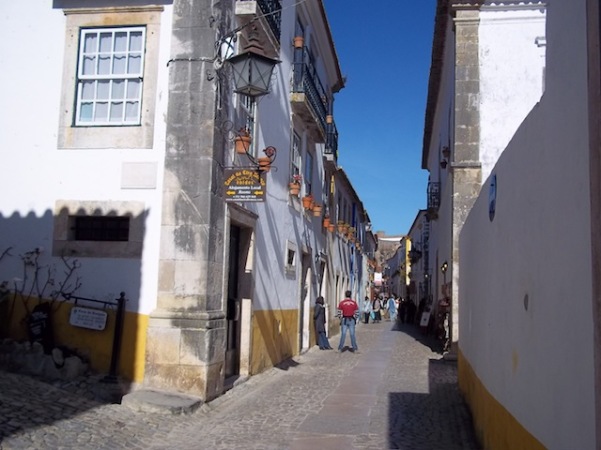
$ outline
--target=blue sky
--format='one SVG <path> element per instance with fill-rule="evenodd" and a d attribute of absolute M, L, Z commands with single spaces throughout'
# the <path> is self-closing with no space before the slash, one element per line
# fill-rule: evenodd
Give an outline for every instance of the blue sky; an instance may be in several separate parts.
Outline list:
<path fill-rule="evenodd" d="M 407 234 L 419 209 L 426 208 L 427 171 L 421 169 L 422 142 L 436 0 L 382 0 L 375 2 L 352 0 L 324 0 L 342 72 L 347 78 L 346 87 L 335 96 L 334 117 L 339 134 L 339 164 L 345 170 L 368 212 L 375 231 L 384 231 L 388 234 Z"/>

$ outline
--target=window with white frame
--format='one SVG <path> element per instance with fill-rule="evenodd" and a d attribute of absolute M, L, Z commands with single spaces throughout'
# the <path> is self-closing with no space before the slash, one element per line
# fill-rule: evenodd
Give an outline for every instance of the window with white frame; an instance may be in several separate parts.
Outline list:
<path fill-rule="evenodd" d="M 145 42 L 145 27 L 125 27 L 121 28 L 105 28 L 83 29 L 80 31 L 75 126 L 139 125 L 141 121 L 141 109 L 143 85 Z"/>
<path fill-rule="evenodd" d="M 287 241 L 286 244 L 285 265 L 285 269 L 287 273 L 295 273 L 297 264 L 297 259 L 298 257 L 296 244 L 290 241 Z"/>

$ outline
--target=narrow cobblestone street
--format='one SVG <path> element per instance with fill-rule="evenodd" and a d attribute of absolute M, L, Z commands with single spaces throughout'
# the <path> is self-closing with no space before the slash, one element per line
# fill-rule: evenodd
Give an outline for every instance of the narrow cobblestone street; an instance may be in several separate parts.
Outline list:
<path fill-rule="evenodd" d="M 103 404 L 25 376 L 0 372 L 0 448 L 4 450 L 19 449 L 280 449 L 302 450 L 349 449 L 463 450 L 478 449 L 469 413 L 458 392 L 456 363 L 443 360 L 440 354 L 430 348 L 414 326 L 382 323 L 357 326 L 359 353 L 322 351 L 315 347 L 283 366 L 251 378 L 214 401 L 204 405 L 193 414 L 181 416 L 139 412 L 122 405 Z M 337 347 L 339 336 L 329 338 L 333 347 Z"/>

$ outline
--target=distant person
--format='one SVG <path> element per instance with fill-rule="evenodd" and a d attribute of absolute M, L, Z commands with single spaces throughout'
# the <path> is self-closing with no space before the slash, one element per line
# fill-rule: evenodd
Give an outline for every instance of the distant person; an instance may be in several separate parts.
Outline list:
<path fill-rule="evenodd" d="M 402 297 L 399 309 L 399 317 L 402 324 L 406 323 L 408 315 L 408 300 Z"/>
<path fill-rule="evenodd" d="M 387 304 L 388 310 L 388 314 L 390 321 L 396 322 L 396 312 L 397 314 L 396 307 L 395 299 L 394 295 L 391 295 L 389 299 Z"/>
<path fill-rule="evenodd" d="M 374 314 L 374 318 L 373 322 L 378 324 L 381 320 L 381 302 L 379 297 L 376 297 L 373 302 L 372 305 L 372 310 Z"/>
<path fill-rule="evenodd" d="M 338 304 L 338 316 L 341 320 L 341 333 L 340 342 L 338 348 L 339 353 L 343 351 L 347 330 L 350 334 L 351 343 L 352 347 L 351 352 L 356 352 L 358 349 L 356 341 L 355 330 L 356 321 L 359 315 L 359 308 L 355 300 L 351 299 L 351 291 L 345 291 L 345 298 Z"/>
<path fill-rule="evenodd" d="M 327 350 L 332 349 L 329 343 L 326 333 L 326 313 L 324 304 L 324 300 L 323 296 L 319 296 L 316 301 L 314 312 L 314 322 L 315 328 L 317 335 L 317 342 L 320 350 Z"/>
<path fill-rule="evenodd" d="M 363 303 L 362 313 L 363 315 L 363 322 L 366 324 L 370 323 L 369 322 L 370 316 L 372 312 L 371 302 L 368 296 L 365 296 L 365 299 Z"/>
<path fill-rule="evenodd" d="M 389 320 L 388 309 L 388 298 L 382 294 L 380 295 L 381 309 L 381 313 L 382 317 L 386 320 Z"/>

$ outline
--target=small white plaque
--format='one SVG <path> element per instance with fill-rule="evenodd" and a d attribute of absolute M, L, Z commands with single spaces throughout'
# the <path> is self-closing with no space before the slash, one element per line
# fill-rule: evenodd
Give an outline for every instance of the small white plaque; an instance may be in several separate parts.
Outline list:
<path fill-rule="evenodd" d="M 76 307 L 72 307 L 70 315 L 70 324 L 74 326 L 96 330 L 105 330 L 107 319 L 107 313 L 101 310 L 88 308 Z"/>
<path fill-rule="evenodd" d="M 429 323 L 430 316 L 430 312 L 424 311 L 422 314 L 420 322 L 420 326 L 423 327 L 427 327 Z"/>

